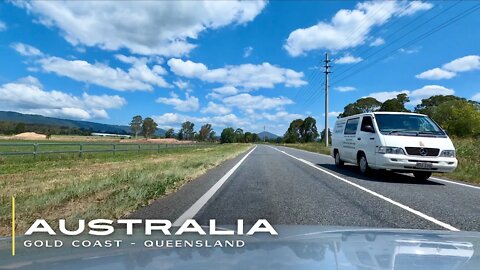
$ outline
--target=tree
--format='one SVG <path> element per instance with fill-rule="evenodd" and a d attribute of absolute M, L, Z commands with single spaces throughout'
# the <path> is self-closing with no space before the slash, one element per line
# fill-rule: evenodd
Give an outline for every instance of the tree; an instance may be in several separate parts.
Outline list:
<path fill-rule="evenodd" d="M 381 107 L 382 103 L 375 99 L 376 98 L 369 97 L 365 97 L 367 98 L 361 98 L 356 101 L 353 103 L 351 103 L 344 107 L 344 112 L 339 115 L 339 118 L 345 117 L 357 114 L 376 111 L 377 110 Z"/>
<path fill-rule="evenodd" d="M 212 141 L 216 141 L 216 132 L 212 130 L 209 135 L 209 140 Z"/>
<path fill-rule="evenodd" d="M 246 143 L 250 143 L 253 142 L 253 134 L 250 132 L 245 132 L 244 135 L 244 140 L 242 140 Z"/>
<path fill-rule="evenodd" d="M 223 130 L 221 134 L 221 143 L 231 143 L 235 142 L 235 132 L 233 128 L 229 127 L 224 129 Z"/>
<path fill-rule="evenodd" d="M 256 142 L 260 141 L 260 139 L 257 133 L 252 133 L 252 142 Z"/>
<path fill-rule="evenodd" d="M 16 125 L 14 131 L 15 135 L 16 134 L 24 133 L 26 130 L 26 128 L 25 123 L 19 123 L 17 124 Z"/>
<path fill-rule="evenodd" d="M 462 137 L 468 137 L 480 134 L 480 111 L 479 107 L 465 100 L 451 100 L 438 105 L 431 113 L 431 117 L 451 135 Z"/>
<path fill-rule="evenodd" d="M 175 129 L 172 128 L 168 129 L 165 133 L 165 138 L 174 138 L 174 130 Z"/>
<path fill-rule="evenodd" d="M 204 141 L 208 139 L 208 137 L 212 131 L 212 127 L 210 123 L 209 125 L 208 123 L 204 125 L 203 125 L 200 130 L 199 133 L 199 139 L 200 141 Z"/>
<path fill-rule="evenodd" d="M 320 142 L 325 142 L 325 129 L 323 129 L 320 136 Z M 331 142 L 332 133 L 329 127 L 328 131 L 329 141 L 331 144 L 332 140 Z"/>
<path fill-rule="evenodd" d="M 436 95 L 425 99 L 422 99 L 421 103 L 416 106 L 414 110 L 417 113 L 429 115 L 431 118 L 434 111 L 439 105 L 440 105 L 449 101 L 465 101 L 474 105 L 479 105 L 479 103 L 474 101 L 468 100 L 464 98 L 459 97 L 451 95 Z"/>
<path fill-rule="evenodd" d="M 142 116 L 138 115 L 133 117 L 131 122 L 130 123 L 130 127 L 133 134 L 135 134 L 135 139 L 137 139 L 138 135 L 142 129 L 142 127 L 143 121 Z"/>
<path fill-rule="evenodd" d="M 244 133 L 243 129 L 239 128 L 238 127 L 235 131 L 235 142 L 240 142 L 238 143 L 244 142 Z"/>
<path fill-rule="evenodd" d="M 181 137 L 183 139 L 191 139 L 193 138 L 194 130 L 194 123 L 190 122 L 191 121 L 187 121 L 183 123 L 182 122 L 180 133 L 182 134 Z"/>
<path fill-rule="evenodd" d="M 151 138 L 151 137 L 155 132 L 157 129 L 157 124 L 152 118 L 148 117 L 144 119 L 142 125 L 142 127 L 143 133 L 146 139 Z"/>
<path fill-rule="evenodd" d="M 302 139 L 303 142 L 313 142 L 319 136 L 318 131 L 316 125 L 316 120 L 312 117 L 308 117 L 303 120 L 303 122 L 301 126 L 300 132 Z"/>
<path fill-rule="evenodd" d="M 386 100 L 381 106 L 379 110 L 380 111 L 401 112 L 409 112 L 411 111 L 405 108 L 405 104 L 410 101 L 409 97 L 404 93 L 396 95 L 396 98 Z"/>
<path fill-rule="evenodd" d="M 284 141 L 287 143 L 296 143 L 301 141 L 303 121 L 302 119 L 296 119 L 291 122 L 287 131 L 284 135 Z"/>

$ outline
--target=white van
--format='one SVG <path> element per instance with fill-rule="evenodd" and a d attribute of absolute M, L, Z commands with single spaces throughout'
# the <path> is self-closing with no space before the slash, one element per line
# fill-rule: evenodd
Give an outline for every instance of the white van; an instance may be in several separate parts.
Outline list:
<path fill-rule="evenodd" d="M 426 180 L 435 172 L 451 172 L 456 168 L 458 163 L 456 158 L 454 145 L 445 132 L 432 120 L 426 115 L 411 113 L 387 112 L 374 112 L 356 115 L 338 119 L 335 125 L 332 137 L 331 155 L 335 158 L 335 164 L 340 167 L 346 162 L 358 165 L 361 172 L 366 173 L 371 169 L 383 169 L 402 172 L 412 172 L 417 180 Z"/>

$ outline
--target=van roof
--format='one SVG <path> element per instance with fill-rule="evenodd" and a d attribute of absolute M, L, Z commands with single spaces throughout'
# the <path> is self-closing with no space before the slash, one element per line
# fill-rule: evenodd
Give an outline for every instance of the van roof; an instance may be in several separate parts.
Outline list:
<path fill-rule="evenodd" d="M 410 112 L 394 112 L 380 111 L 382 112 L 376 111 L 378 112 L 371 112 L 359 114 L 354 115 L 341 118 L 338 119 L 345 119 L 352 118 L 360 116 L 369 115 L 387 114 L 389 114 L 412 115 L 427 116 L 423 114 L 414 113 Z"/>

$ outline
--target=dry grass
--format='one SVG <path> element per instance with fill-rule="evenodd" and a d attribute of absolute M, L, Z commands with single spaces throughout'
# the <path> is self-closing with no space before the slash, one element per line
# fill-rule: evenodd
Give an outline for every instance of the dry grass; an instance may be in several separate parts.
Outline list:
<path fill-rule="evenodd" d="M 176 189 L 227 159 L 232 158 L 248 149 L 251 145 L 239 144 L 220 145 L 198 148 L 173 148 L 162 154 L 126 154 L 122 156 L 110 156 L 70 160 L 63 160 L 51 161 L 47 160 L 18 162 L 11 164 L 7 160 L 0 164 L 0 235 L 10 235 L 10 196 L 16 196 L 18 233 L 22 234 L 35 219 L 40 218 L 55 221 L 60 218 L 66 218 L 69 223 L 78 219 L 109 218 L 114 219 L 119 218 L 147 204 L 168 192 Z"/>

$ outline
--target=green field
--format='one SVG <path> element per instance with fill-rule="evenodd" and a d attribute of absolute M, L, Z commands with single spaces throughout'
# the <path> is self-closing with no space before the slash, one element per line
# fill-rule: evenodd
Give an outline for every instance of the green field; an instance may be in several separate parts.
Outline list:
<path fill-rule="evenodd" d="M 464 139 L 466 138 L 452 138 L 452 139 L 457 151 L 457 157 L 459 164 L 457 168 L 453 173 L 443 174 L 437 174 L 441 177 L 473 183 L 480 183 L 480 140 L 472 138 Z M 298 143 L 296 144 L 284 144 L 284 146 L 300 149 L 313 152 L 330 155 L 330 150 L 320 143 Z"/>
<path fill-rule="evenodd" d="M 68 221 L 97 218 L 120 218 L 131 212 L 172 191 L 216 166 L 225 160 L 232 158 L 247 150 L 252 145 L 244 144 L 213 144 L 200 146 L 167 148 L 159 152 L 122 152 L 115 155 L 111 153 L 90 153 L 78 158 L 78 154 L 51 154 L 40 156 L 34 160 L 32 156 L 16 157 L 3 157 L 0 161 L 0 235 L 10 235 L 10 196 L 16 196 L 17 224 L 20 235 L 37 217 L 53 221 L 64 217 Z"/>

